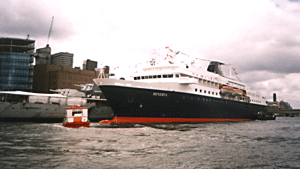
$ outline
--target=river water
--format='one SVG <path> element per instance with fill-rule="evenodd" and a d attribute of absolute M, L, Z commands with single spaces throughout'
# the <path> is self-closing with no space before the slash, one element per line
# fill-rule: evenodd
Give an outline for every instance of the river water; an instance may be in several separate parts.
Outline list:
<path fill-rule="evenodd" d="M 300 117 L 279 117 L 274 121 L 223 122 L 190 124 L 166 124 L 144 125 L 139 124 L 126 126 L 92 123 L 90 128 L 82 128 L 76 129 L 63 127 L 61 123 L 0 123 L 0 168 L 119 168 L 300 168 Z"/>

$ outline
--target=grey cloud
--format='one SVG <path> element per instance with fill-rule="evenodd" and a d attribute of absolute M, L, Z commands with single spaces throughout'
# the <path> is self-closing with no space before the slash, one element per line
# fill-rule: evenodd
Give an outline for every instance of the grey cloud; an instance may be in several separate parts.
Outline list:
<path fill-rule="evenodd" d="M 51 21 L 52 16 L 54 16 L 54 22 L 53 29 L 55 32 L 53 38 L 60 39 L 66 39 L 71 36 L 75 33 L 75 29 L 73 28 L 71 23 L 69 23 L 67 19 L 61 17 L 59 10 L 55 10 L 46 4 L 45 3 L 39 4 L 39 6 L 36 5 L 35 2 L 21 1 L 4 1 L 6 0 L 0 2 L 0 26 L 1 24 L 0 34 L 1 36 L 14 37 L 16 36 L 20 38 L 25 37 L 29 34 L 31 37 L 38 38 L 47 38 L 49 32 Z M 51 1 L 48 2 L 51 3 Z"/>
<path fill-rule="evenodd" d="M 295 36 L 291 35 L 286 35 L 284 36 L 278 37 L 273 44 L 275 48 L 276 47 L 282 48 L 285 47 L 300 47 L 300 39 L 299 39 L 294 35 Z M 298 30 L 299 32 L 300 30 L 300 29 Z"/>
<path fill-rule="evenodd" d="M 266 71 L 249 71 L 247 72 L 246 72 L 238 74 L 239 78 L 244 82 L 247 84 L 250 83 L 254 83 L 262 81 L 265 81 L 273 79 L 281 79 L 285 77 L 285 74 L 283 73 L 274 73 Z"/>

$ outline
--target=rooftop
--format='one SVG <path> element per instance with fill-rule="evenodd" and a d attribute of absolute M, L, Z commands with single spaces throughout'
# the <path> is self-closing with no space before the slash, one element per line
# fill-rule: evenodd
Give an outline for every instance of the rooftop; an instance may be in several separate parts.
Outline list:
<path fill-rule="evenodd" d="M 34 46 L 35 40 L 26 39 L 12 38 L 0 38 L 0 52 L 4 52 L 21 53 L 25 53 L 31 50 L 34 50 Z"/>

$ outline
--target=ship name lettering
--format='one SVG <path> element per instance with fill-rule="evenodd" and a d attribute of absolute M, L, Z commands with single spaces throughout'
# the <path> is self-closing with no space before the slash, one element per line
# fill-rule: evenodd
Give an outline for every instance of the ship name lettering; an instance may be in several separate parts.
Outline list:
<path fill-rule="evenodd" d="M 167 97 L 167 94 L 165 93 L 153 92 L 153 96 L 156 96 Z"/>

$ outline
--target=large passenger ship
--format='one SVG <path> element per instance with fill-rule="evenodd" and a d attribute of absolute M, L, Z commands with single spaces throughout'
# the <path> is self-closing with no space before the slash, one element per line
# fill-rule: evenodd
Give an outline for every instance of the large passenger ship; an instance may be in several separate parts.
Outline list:
<path fill-rule="evenodd" d="M 265 111 L 267 106 L 265 98 L 261 96 L 260 92 L 251 90 L 247 85 L 243 83 L 237 78 L 233 68 L 229 65 L 216 61 L 210 61 L 191 57 L 185 54 L 166 47 L 168 53 L 166 57 L 153 59 L 139 68 L 134 67 L 134 70 L 127 76 L 119 76 L 112 74 L 105 76 L 101 74 L 94 81 L 100 88 L 106 97 L 108 102 L 114 111 L 114 119 L 101 121 L 99 123 L 174 123 L 224 121 L 245 121 L 254 119 L 257 113 Z M 230 73 L 226 76 L 223 69 L 227 67 Z M 229 75 L 234 74 L 234 76 Z"/>

